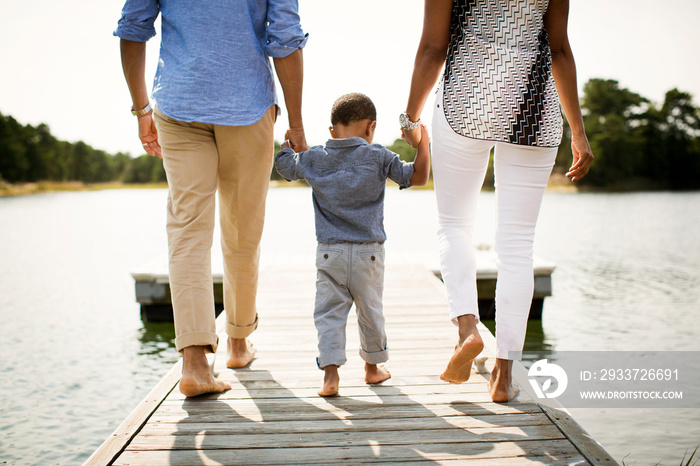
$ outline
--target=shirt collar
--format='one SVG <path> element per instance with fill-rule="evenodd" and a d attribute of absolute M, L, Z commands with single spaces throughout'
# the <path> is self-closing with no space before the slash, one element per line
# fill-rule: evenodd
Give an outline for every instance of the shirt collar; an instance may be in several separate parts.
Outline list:
<path fill-rule="evenodd" d="M 350 137 L 352 138 L 340 139 L 329 139 L 326 144 L 327 147 L 336 148 L 341 148 L 354 147 L 362 145 L 368 145 L 368 142 L 364 139 L 360 137 Z"/>

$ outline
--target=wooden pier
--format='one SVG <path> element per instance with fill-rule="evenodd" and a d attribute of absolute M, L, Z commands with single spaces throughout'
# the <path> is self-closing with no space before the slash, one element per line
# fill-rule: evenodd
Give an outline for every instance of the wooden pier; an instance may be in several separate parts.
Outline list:
<path fill-rule="evenodd" d="M 546 407 L 532 401 L 524 368 L 516 362 L 514 378 L 522 390 L 515 403 L 500 404 L 491 402 L 486 387 L 489 375 L 474 372 L 467 383 L 459 385 L 444 384 L 438 378 L 453 350 L 457 332 L 448 319 L 444 287 L 431 271 L 417 266 L 395 266 L 387 268 L 384 299 L 392 378 L 377 387 L 363 383 L 363 363 L 357 354 L 358 340 L 354 312 L 348 322 L 348 363 L 340 369 L 341 385 L 339 396 L 325 399 L 316 395 L 323 373 L 315 366 L 316 334 L 312 319 L 316 272 L 310 267 L 298 269 L 267 268 L 262 271 L 259 295 L 260 327 L 251 338 L 258 350 L 257 357 L 248 368 L 233 371 L 225 368 L 226 337 L 222 331 L 215 368 L 234 388 L 222 394 L 185 399 L 177 388 L 181 367 L 178 362 L 134 411 L 84 464 L 94 465 L 340 464 L 383 463 L 402 464 L 578 464 L 611 465 L 618 463 L 561 408 Z M 479 327 L 486 344 L 487 368 L 492 367 L 495 342 L 486 327 Z"/>

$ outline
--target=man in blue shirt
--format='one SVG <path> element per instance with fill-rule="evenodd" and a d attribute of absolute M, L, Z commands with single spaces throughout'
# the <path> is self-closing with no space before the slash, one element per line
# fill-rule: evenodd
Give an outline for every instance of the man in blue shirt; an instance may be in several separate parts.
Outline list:
<path fill-rule="evenodd" d="M 132 112 L 138 119 L 139 136 L 147 153 L 163 158 L 169 186 L 167 225 L 169 248 L 169 268 L 176 335 L 176 347 L 183 355 L 183 373 L 179 388 L 187 397 L 230 389 L 227 383 L 212 376 L 204 353 L 217 351 L 218 339 L 215 326 L 210 254 L 214 227 L 216 191 L 219 192 L 222 249 L 224 260 L 224 305 L 227 317 L 228 353 L 227 368 L 245 367 L 254 357 L 255 351 L 247 338 L 257 327 L 258 319 L 255 304 L 257 288 L 259 248 L 263 225 L 265 204 L 273 153 L 273 126 L 278 113 L 277 101 L 270 57 L 281 85 L 288 114 L 289 126 L 286 136 L 296 151 L 307 150 L 302 121 L 301 104 L 303 74 L 302 51 L 307 39 L 300 26 L 297 0 L 201 1 L 165 0 L 126 0 L 115 35 L 121 38 L 122 65 L 132 100 Z M 154 108 L 150 105 L 145 78 L 145 42 L 156 34 L 153 21 L 161 14 L 162 35 L 159 61 L 153 87 Z"/>

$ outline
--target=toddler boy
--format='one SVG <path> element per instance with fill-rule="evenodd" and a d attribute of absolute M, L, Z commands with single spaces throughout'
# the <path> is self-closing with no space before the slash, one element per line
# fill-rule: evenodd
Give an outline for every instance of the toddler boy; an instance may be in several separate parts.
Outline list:
<path fill-rule="evenodd" d="M 423 137 L 414 163 L 402 162 L 396 154 L 378 144 L 372 144 L 376 125 L 376 109 L 371 100 L 363 94 L 353 93 L 339 97 L 331 108 L 331 137 L 324 146 L 312 146 L 308 151 L 295 154 L 286 141 L 275 157 L 275 168 L 287 181 L 303 179 L 311 186 L 318 246 L 316 259 L 317 275 L 314 319 L 318 334 L 318 365 L 325 373 L 319 396 L 332 396 L 337 394 L 339 387 L 338 367 L 346 363 L 345 344 L 346 340 L 345 329 L 349 312 L 354 301 L 356 307 L 360 337 L 360 355 L 365 362 L 365 383 L 380 383 L 391 376 L 382 364 L 388 360 L 382 301 L 384 270 L 384 243 L 386 236 L 383 225 L 383 213 L 386 178 L 395 181 L 401 189 L 427 184 L 430 168 L 429 139 L 426 128 L 422 126 Z"/>

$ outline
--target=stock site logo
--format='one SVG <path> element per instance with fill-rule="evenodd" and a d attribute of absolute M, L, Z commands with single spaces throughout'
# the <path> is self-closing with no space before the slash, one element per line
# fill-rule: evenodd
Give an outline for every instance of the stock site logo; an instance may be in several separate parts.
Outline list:
<path fill-rule="evenodd" d="M 529 381 L 536 394 L 539 398 L 555 398 L 561 395 L 566 389 L 568 382 L 568 378 L 565 371 L 559 366 L 553 363 L 548 363 L 546 358 L 534 363 L 528 371 Z M 557 381 L 556 388 L 551 392 L 547 392 L 552 386 L 553 379 Z M 537 377 L 542 378 L 546 377 L 541 386 L 537 381 Z"/>

